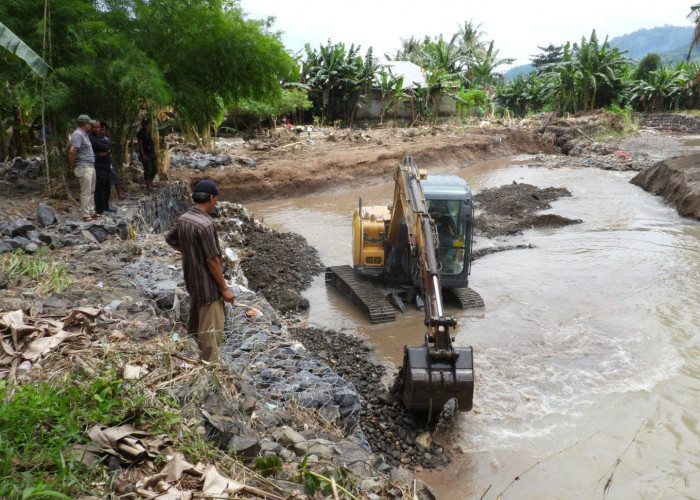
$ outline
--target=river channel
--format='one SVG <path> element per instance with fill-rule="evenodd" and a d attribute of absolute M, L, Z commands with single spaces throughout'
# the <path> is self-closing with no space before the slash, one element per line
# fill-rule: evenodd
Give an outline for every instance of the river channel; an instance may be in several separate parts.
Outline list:
<path fill-rule="evenodd" d="M 514 182 L 567 188 L 573 195 L 556 201 L 548 212 L 583 221 L 579 224 L 553 229 L 527 231 L 518 238 L 533 247 L 490 254 L 473 262 L 470 285 L 483 296 L 486 307 L 480 311 L 448 310 L 457 317 L 456 344 L 473 346 L 476 382 L 474 411 L 460 415 L 452 442 L 461 451 L 446 470 L 419 473 L 441 500 L 477 498 L 497 499 L 594 498 L 637 499 L 700 497 L 700 222 L 681 217 L 662 200 L 629 183 L 632 173 L 585 168 L 536 168 L 532 157 L 523 156 L 452 169 L 470 183 L 474 192 Z M 359 189 L 350 189 L 299 198 L 246 205 L 269 227 L 301 234 L 317 249 L 325 265 L 351 264 L 351 214 L 362 194 L 364 204 L 387 204 L 394 186 L 388 182 Z M 366 336 L 384 357 L 400 365 L 403 344 L 420 345 L 423 336 L 422 313 L 413 310 L 390 325 L 373 325 L 319 276 L 305 294 L 311 304 L 307 322 L 332 329 L 353 331 Z M 697 149 L 697 137 L 688 140 L 688 149 Z"/>

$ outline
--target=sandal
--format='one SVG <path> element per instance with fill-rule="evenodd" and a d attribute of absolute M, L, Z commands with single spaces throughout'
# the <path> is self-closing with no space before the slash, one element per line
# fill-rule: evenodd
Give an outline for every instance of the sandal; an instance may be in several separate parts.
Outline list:
<path fill-rule="evenodd" d="M 86 222 L 90 222 L 94 220 L 92 217 L 83 217 L 83 221 Z"/>

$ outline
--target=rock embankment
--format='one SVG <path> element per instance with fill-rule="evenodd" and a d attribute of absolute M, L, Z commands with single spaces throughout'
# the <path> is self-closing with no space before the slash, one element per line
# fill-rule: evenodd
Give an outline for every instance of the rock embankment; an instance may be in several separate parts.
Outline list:
<path fill-rule="evenodd" d="M 677 113 L 641 113 L 636 116 L 639 120 L 641 126 L 658 130 L 680 132 L 694 134 L 700 134 L 700 119 L 694 116 Z"/>
<path fill-rule="evenodd" d="M 241 254 L 251 258 L 255 266 L 265 266 L 265 262 L 254 260 L 256 255 L 269 256 L 278 248 L 271 261 L 283 259 L 290 273 L 271 266 L 275 286 L 288 291 L 280 302 L 298 306 L 299 293 L 320 265 L 315 253 L 300 236 L 287 237 L 264 228 L 241 205 L 221 203 L 214 219 L 223 246 L 225 274 L 234 288 L 237 303 L 227 309 L 226 340 L 220 355 L 229 378 L 233 377 L 235 387 L 224 388 L 222 382 L 208 381 L 206 387 L 171 384 L 168 391 L 184 405 L 197 397 L 196 412 L 190 417 L 200 421 L 207 438 L 222 449 L 247 461 L 259 457 L 277 457 L 285 464 L 284 471 L 269 479 L 285 492 L 300 492 L 302 486 L 292 480 L 303 459 L 318 470 L 345 466 L 357 476 L 362 498 L 402 498 L 401 489 L 391 477 L 397 465 L 434 466 L 445 462 L 430 453 L 401 448 L 400 436 L 416 434 L 399 419 L 390 423 L 385 431 L 375 431 L 384 417 L 381 407 L 368 412 L 365 402 L 378 394 L 384 367 L 373 361 L 370 347 L 339 335 L 327 349 L 343 345 L 340 353 L 308 351 L 303 344 L 319 346 L 318 337 L 330 334 L 300 327 L 298 321 L 281 315 L 258 290 L 248 290 L 249 283 L 241 268 Z M 196 360 L 198 350 L 181 325 L 189 309 L 179 256 L 165 245 L 162 232 L 187 208 L 188 189 L 175 183 L 146 197 L 126 201 L 106 222 L 75 223 L 72 218 L 80 216 L 69 209 L 47 211 L 48 206 L 14 221 L 4 212 L 6 230 L 30 232 L 35 229 L 52 231 L 52 238 L 44 245 L 52 257 L 69 267 L 74 286 L 49 298 L 29 293 L 26 280 L 11 280 L 0 286 L 0 310 L 26 309 L 35 314 L 67 315 L 73 307 L 91 307 L 100 312 L 93 322 L 94 335 L 104 339 L 112 351 L 119 349 L 111 341 L 157 342 L 176 347 L 181 359 Z M 367 382 L 345 377 L 333 366 L 339 361 L 346 372 L 362 361 Z M 27 375 L 39 376 L 47 371 L 39 358 Z M 143 355 L 139 363 L 155 371 L 154 359 Z M 128 227 L 126 234 L 106 230 L 113 225 Z M 389 447 L 377 444 L 381 440 L 399 444 Z M 99 228 L 103 238 L 88 237 Z M 295 336 L 290 335 L 289 322 L 295 325 Z M 389 404 L 385 411 L 396 413 Z M 285 303 L 287 295 L 297 297 Z M 227 396 L 233 389 L 236 398 Z M 66 245 L 56 245 L 64 238 Z"/>
<path fill-rule="evenodd" d="M 675 206 L 680 215 L 692 217 L 700 220 L 700 153 L 686 156 L 678 156 L 659 162 L 635 176 L 630 182 L 641 187 L 647 191 L 662 196 Z"/>

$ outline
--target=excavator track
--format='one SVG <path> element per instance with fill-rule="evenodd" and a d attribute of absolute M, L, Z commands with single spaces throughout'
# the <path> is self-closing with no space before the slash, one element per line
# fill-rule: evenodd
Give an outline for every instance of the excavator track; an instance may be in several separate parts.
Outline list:
<path fill-rule="evenodd" d="M 484 302 L 479 293 L 469 287 L 464 287 L 462 288 L 449 288 L 449 290 L 458 300 L 463 310 L 464 309 L 469 309 L 484 308 Z"/>
<path fill-rule="evenodd" d="M 351 266 L 345 265 L 343 266 L 335 266 L 326 268 L 325 278 L 326 284 L 332 285 L 359 306 L 363 308 L 368 315 L 372 323 L 382 323 L 395 321 L 395 310 L 393 306 L 384 294 L 365 280 L 358 277 L 354 269 Z"/>

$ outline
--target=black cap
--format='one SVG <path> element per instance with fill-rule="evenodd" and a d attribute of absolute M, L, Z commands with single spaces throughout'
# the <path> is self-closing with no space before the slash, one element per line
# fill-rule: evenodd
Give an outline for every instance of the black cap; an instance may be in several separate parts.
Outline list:
<path fill-rule="evenodd" d="M 208 194 L 216 196 L 220 194 L 214 181 L 206 179 L 198 182 L 195 186 L 193 192 L 195 193 L 199 192 Z"/>

